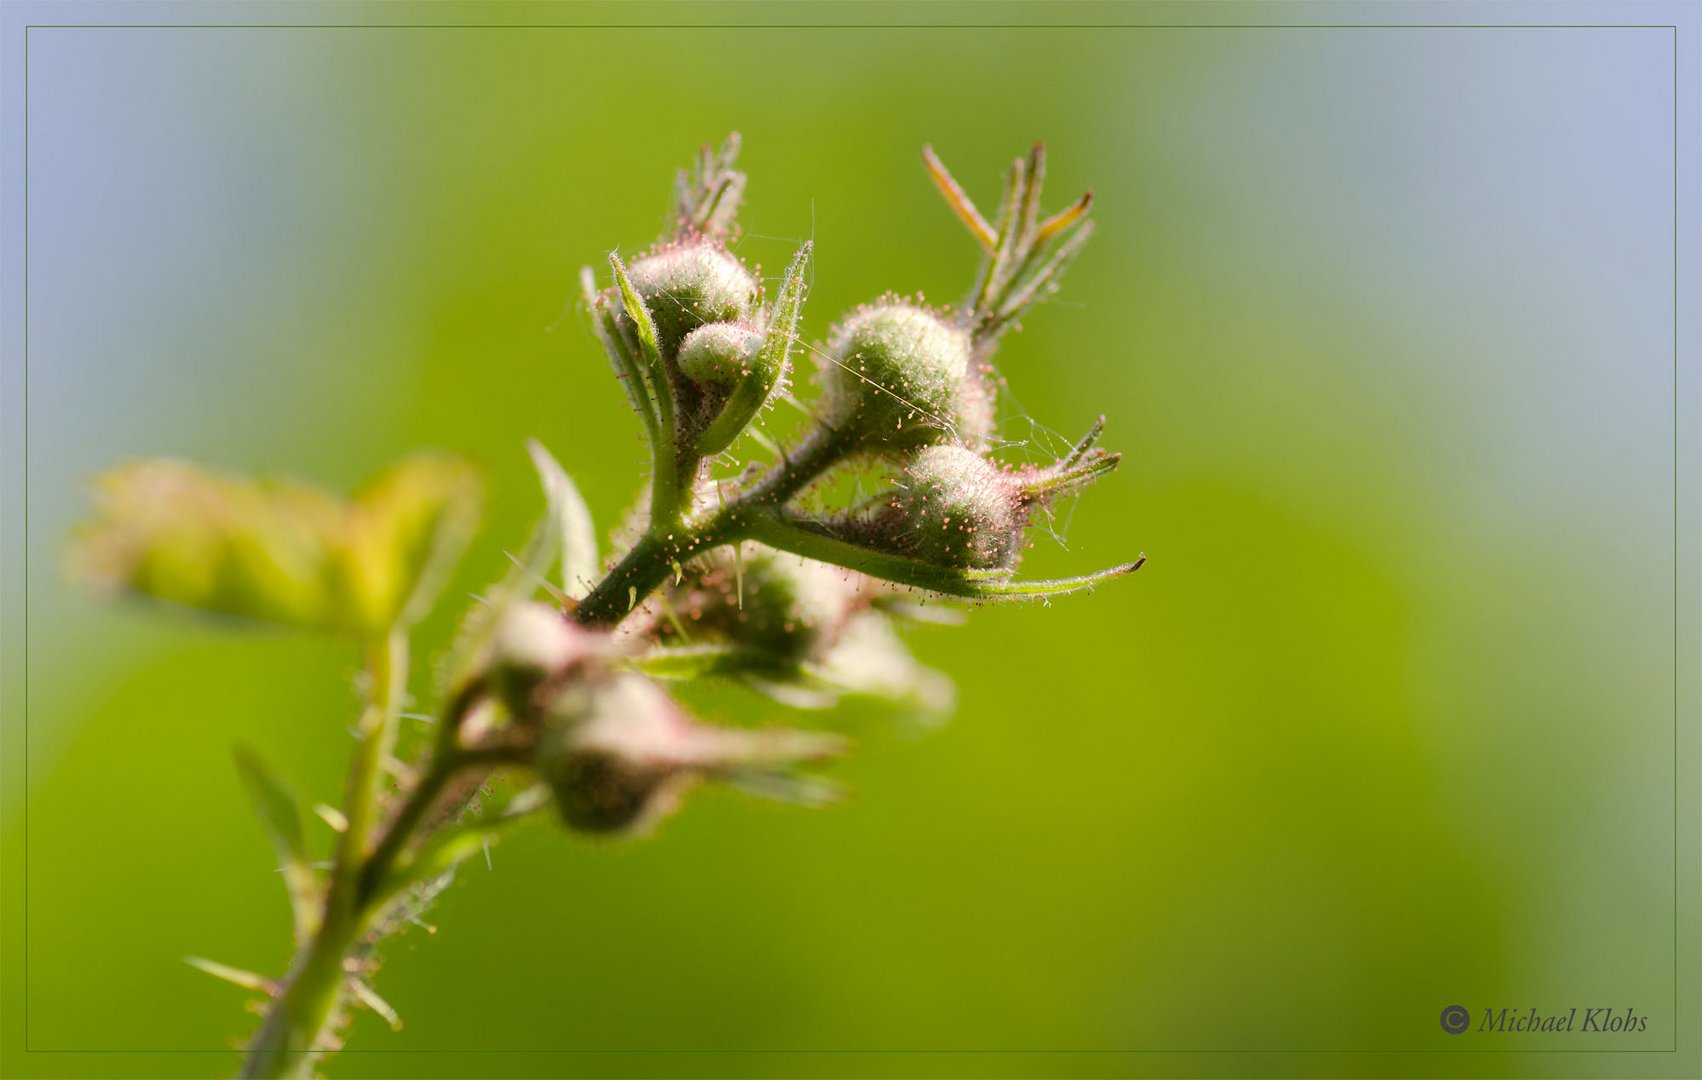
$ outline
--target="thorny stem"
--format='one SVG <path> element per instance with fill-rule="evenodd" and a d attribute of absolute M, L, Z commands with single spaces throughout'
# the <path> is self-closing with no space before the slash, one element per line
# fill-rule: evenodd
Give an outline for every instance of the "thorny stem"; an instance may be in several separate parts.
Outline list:
<path fill-rule="evenodd" d="M 300 956 L 269 1011 L 244 1065 L 243 1077 L 310 1076 L 352 980 L 351 962 L 362 950 L 362 940 L 385 906 L 379 895 L 389 872 L 455 778 L 469 768 L 489 768 L 505 763 L 501 749 L 465 750 L 456 744 L 459 727 L 487 693 L 483 680 L 472 680 L 458 691 L 440 719 L 437 742 L 425 771 L 368 854 L 366 845 L 375 824 L 384 760 L 393 741 L 406 677 L 407 645 L 398 633 L 374 649 L 370 666 L 374 700 L 363 717 L 345 812 L 349 826 L 341 834 L 321 926 Z"/>
<path fill-rule="evenodd" d="M 244 1063 L 244 1077 L 310 1076 L 352 980 L 350 965 L 382 904 L 377 904 L 386 878 L 452 780 L 465 768 L 498 763 L 491 755 L 459 750 L 455 737 L 461 722 L 485 692 L 482 684 L 472 682 L 458 693 L 440 720 L 437 743 L 418 782 L 369 852 L 376 823 L 384 763 L 391 754 L 407 673 L 407 639 L 397 632 L 373 647 L 368 658 L 373 701 L 363 716 L 346 799 L 347 826 L 340 838 L 321 926 L 298 959 L 274 1001 Z M 654 517 L 651 527 L 577 607 L 574 618 L 584 626 L 611 626 L 621 621 L 637 601 L 654 592 L 679 565 L 709 549 L 762 533 L 774 511 L 843 457 L 851 446 L 842 434 L 823 427 L 745 493 L 703 520 L 689 523 L 678 509 Z"/>
<path fill-rule="evenodd" d="M 784 503 L 843 457 L 849 448 L 848 439 L 831 428 L 819 428 L 758 483 L 696 527 L 682 520 L 654 520 L 649 530 L 583 599 L 573 615 L 584 626 L 612 626 L 618 623 L 643 599 L 663 583 L 676 567 L 709 549 L 747 537 L 759 510 Z"/>
<path fill-rule="evenodd" d="M 364 931 L 367 915 L 359 901 L 360 877 L 377 812 L 385 762 L 392 750 L 407 678 L 408 647 L 405 635 L 394 631 L 369 646 L 367 668 L 372 698 L 360 721 L 344 807 L 346 825 L 339 839 L 321 924 L 272 1003 L 245 1062 L 243 1077 L 309 1076 L 349 982 L 345 961 Z"/>
<path fill-rule="evenodd" d="M 777 506 L 787 501 L 839 461 L 853 449 L 851 437 L 837 429 L 824 425 L 813 430 L 798 447 L 791 451 L 773 471 L 750 489 L 737 503 L 740 508 L 754 506 Z"/>
<path fill-rule="evenodd" d="M 392 756 L 399 714 L 407 680 L 408 647 L 405 635 L 393 631 L 372 649 L 369 662 L 372 702 L 362 719 L 346 797 L 345 814 L 348 825 L 341 835 L 327 907 L 356 907 L 360 870 L 376 819 L 385 761 Z"/>
<path fill-rule="evenodd" d="M 364 864 L 359 878 L 358 899 L 362 905 L 369 904 L 385 874 L 405 847 L 423 818 L 461 769 L 473 763 L 464 755 L 457 755 L 456 738 L 463 720 L 482 699 L 486 690 L 484 679 L 468 681 L 455 696 L 439 722 L 437 742 L 426 769 L 393 819 L 370 857 Z"/>
<path fill-rule="evenodd" d="M 676 556 L 670 542 L 651 531 L 639 539 L 614 568 L 586 596 L 575 611 L 575 620 L 586 626 L 611 626 L 621 621 L 637 602 L 664 581 L 671 570 L 671 562 Z"/>

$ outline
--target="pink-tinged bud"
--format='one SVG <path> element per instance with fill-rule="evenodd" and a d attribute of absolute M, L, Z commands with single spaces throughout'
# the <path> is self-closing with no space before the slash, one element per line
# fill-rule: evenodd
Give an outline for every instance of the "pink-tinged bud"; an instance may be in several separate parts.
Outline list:
<path fill-rule="evenodd" d="M 1094 448 L 1103 427 L 1102 417 L 1069 454 L 1049 466 L 1007 470 L 964 446 L 949 444 L 923 448 L 910 460 L 888 505 L 846 530 L 863 543 L 901 553 L 936 566 L 960 570 L 1002 571 L 1014 569 L 1032 516 L 1062 496 L 1072 494 L 1116 468 L 1120 456 Z"/>
<path fill-rule="evenodd" d="M 1022 512 L 1020 488 L 1009 473 L 968 448 L 948 444 L 923 449 L 911 460 L 887 510 L 876 517 L 876 524 L 891 540 L 903 544 L 911 557 L 936 565 L 966 569 L 989 570 L 1014 566 L 1028 517 Z"/>
<path fill-rule="evenodd" d="M 584 660 L 607 652 L 605 636 L 584 630 L 565 618 L 559 610 L 541 603 L 527 602 L 511 606 L 501 615 L 493 634 L 490 676 L 492 686 L 513 717 L 524 720 L 536 710 L 535 695 L 539 686 Z"/>
<path fill-rule="evenodd" d="M 634 261 L 628 269 L 629 278 L 655 324 L 659 349 L 671 357 L 691 331 L 710 323 L 735 323 L 747 321 L 755 310 L 760 284 L 741 262 L 717 243 L 696 239 L 666 245 Z"/>
<path fill-rule="evenodd" d="M 841 739 L 797 731 L 717 729 L 694 722 L 654 683 L 642 675 L 623 673 L 566 688 L 552 705 L 547 726 L 536 751 L 535 766 L 552 789 L 564 821 L 572 828 L 599 833 L 636 832 L 649 828 L 676 809 L 686 791 L 698 781 L 751 768 L 771 768 L 830 756 L 843 750 Z"/>
<path fill-rule="evenodd" d="M 822 376 L 827 395 L 825 424 L 852 436 L 864 447 L 906 448 L 935 443 L 954 436 L 961 420 L 959 411 L 973 347 L 967 330 L 916 304 L 891 300 L 855 311 L 830 339 Z"/>
<path fill-rule="evenodd" d="M 567 686 L 551 705 L 535 760 L 537 770 L 552 789 L 561 816 L 568 827 L 593 832 L 641 831 L 672 812 L 695 777 L 680 769 L 667 749 L 670 738 L 684 729 L 685 717 L 661 690 L 641 675 L 624 674 L 608 679 Z"/>

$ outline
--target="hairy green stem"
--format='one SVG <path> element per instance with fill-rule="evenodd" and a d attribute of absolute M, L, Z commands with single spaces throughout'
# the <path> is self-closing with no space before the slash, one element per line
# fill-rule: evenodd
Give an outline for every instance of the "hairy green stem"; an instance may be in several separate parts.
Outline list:
<path fill-rule="evenodd" d="M 372 855 L 363 865 L 356 901 L 363 906 L 369 904 L 378 884 L 403 849 L 426 814 L 441 796 L 450 781 L 459 770 L 460 763 L 447 760 L 440 755 L 435 755 L 426 773 L 420 778 Z"/>
<path fill-rule="evenodd" d="M 796 449 L 760 481 L 701 523 L 694 525 L 684 520 L 654 519 L 650 529 L 581 602 L 573 615 L 579 624 L 590 627 L 615 626 L 684 562 L 713 548 L 747 537 L 753 520 L 765 509 L 782 505 L 844 457 L 852 447 L 848 436 L 826 426 L 815 429 Z"/>
<path fill-rule="evenodd" d="M 289 1077 L 310 1075 L 348 986 L 347 958 L 365 932 L 367 914 L 359 900 L 361 877 L 376 818 L 385 762 L 392 750 L 407 679 L 408 649 L 404 634 L 393 632 L 369 646 L 368 667 L 371 701 L 361 718 L 345 801 L 346 828 L 341 832 L 320 928 L 297 960 L 267 1012 L 266 1018 L 247 1055 L 243 1077 Z"/>
<path fill-rule="evenodd" d="M 824 424 L 813 429 L 800 445 L 793 449 L 778 466 L 740 498 L 729 509 L 741 510 L 748 507 L 765 506 L 778 506 L 788 501 L 855 449 L 852 438 L 842 431 Z"/>
<path fill-rule="evenodd" d="M 642 537 L 607 575 L 580 603 L 574 614 L 577 622 L 586 627 L 608 627 L 619 623 L 639 602 L 662 584 L 674 571 L 674 567 L 728 539 L 716 524 L 722 520 L 719 515 L 712 523 L 698 530 L 687 531 L 682 525 L 674 537 L 659 537 L 653 532 Z"/>
<path fill-rule="evenodd" d="M 460 770 L 473 762 L 465 755 L 458 755 L 456 741 L 463 720 L 484 697 L 487 689 L 486 680 L 479 678 L 468 682 L 457 692 L 439 722 L 436 742 L 426 769 L 393 819 L 360 871 L 355 901 L 362 906 L 370 905 L 378 884 L 410 840 L 421 821 Z"/>

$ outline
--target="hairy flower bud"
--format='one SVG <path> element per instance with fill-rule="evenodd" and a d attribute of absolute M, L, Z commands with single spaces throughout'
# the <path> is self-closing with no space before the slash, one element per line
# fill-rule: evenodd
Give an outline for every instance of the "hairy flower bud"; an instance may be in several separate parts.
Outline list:
<path fill-rule="evenodd" d="M 968 331 L 919 305 L 900 300 L 865 307 L 852 314 L 831 338 L 823 378 L 828 397 L 824 421 L 835 429 L 854 434 L 864 445 L 900 448 L 931 444 L 953 436 L 959 423 L 959 408 L 973 348 Z"/>
<path fill-rule="evenodd" d="M 546 727 L 537 749 L 535 765 L 551 789 L 564 822 L 572 828 L 602 833 L 640 829 L 672 812 L 692 780 L 666 752 L 668 736 L 682 728 L 686 719 L 664 692 L 643 676 L 622 673 L 610 679 L 580 683 L 567 688 L 551 704 Z"/>
<path fill-rule="evenodd" d="M 703 639 L 741 646 L 780 670 L 820 656 L 837 641 L 848 620 L 869 603 L 860 574 L 747 542 L 735 553 L 719 552 L 703 562 L 703 568 L 674 601 L 693 640 Z M 673 631 L 664 625 L 663 636 L 667 640 Z"/>
<path fill-rule="evenodd" d="M 514 604 L 504 612 L 495 627 L 490 672 L 491 685 L 515 719 L 525 719 L 535 710 L 534 695 L 541 684 L 586 658 L 601 651 L 593 639 L 599 637 L 570 622 L 556 608 L 537 602 Z"/>
<path fill-rule="evenodd" d="M 658 345 L 664 355 L 673 355 L 689 332 L 707 324 L 744 322 L 753 314 L 760 284 L 741 262 L 717 243 L 693 240 L 664 246 L 634 261 L 627 270 L 634 289 L 644 302 L 655 324 Z"/>
<path fill-rule="evenodd" d="M 740 324 L 716 322 L 701 326 L 686 335 L 679 350 L 678 362 L 681 373 L 688 379 L 700 386 L 728 390 L 752 374 L 760 354 L 764 336 L 754 330 Z"/>
<path fill-rule="evenodd" d="M 912 457 L 888 504 L 860 522 L 845 523 L 843 531 L 865 545 L 896 552 L 925 563 L 954 570 L 1003 571 L 1014 569 L 1032 516 L 1062 496 L 1076 492 L 1114 469 L 1120 457 L 1093 447 L 1103 427 L 1103 417 L 1068 455 L 1051 465 L 1006 469 L 965 446 L 947 444 L 923 448 Z"/>
<path fill-rule="evenodd" d="M 829 756 L 842 750 L 841 739 L 797 731 L 717 729 L 694 722 L 651 680 L 631 672 L 567 686 L 553 703 L 533 763 L 553 791 L 560 814 L 570 827 L 588 832 L 611 833 L 643 831 L 676 809 L 685 792 L 698 781 L 750 768 L 763 769 Z"/>
<path fill-rule="evenodd" d="M 1028 517 L 1022 510 L 1020 487 L 1007 472 L 968 448 L 948 444 L 922 449 L 911 462 L 887 509 L 875 522 L 894 539 L 904 541 L 912 558 L 937 565 L 982 570 L 1007 568 L 1014 565 Z"/>

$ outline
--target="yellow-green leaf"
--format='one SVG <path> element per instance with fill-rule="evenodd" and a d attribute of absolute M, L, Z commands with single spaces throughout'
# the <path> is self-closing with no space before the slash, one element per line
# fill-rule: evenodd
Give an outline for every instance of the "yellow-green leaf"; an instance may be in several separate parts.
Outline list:
<path fill-rule="evenodd" d="M 101 586 L 134 592 L 211 612 L 295 625 L 323 626 L 332 623 L 333 583 L 327 570 L 340 528 L 342 509 L 328 494 L 283 481 L 263 481 L 205 470 L 179 461 L 153 460 L 122 466 L 101 476 L 96 483 L 97 520 L 83 530 L 73 556 L 73 569 L 84 579 Z"/>
<path fill-rule="evenodd" d="M 372 636 L 419 618 L 471 536 L 479 510 L 479 483 L 471 468 L 457 459 L 422 454 L 385 470 L 348 503 L 297 482 L 220 472 L 172 460 L 152 460 L 122 466 L 99 477 L 95 485 L 96 519 L 81 530 L 71 558 L 75 575 L 96 586 L 150 597 L 204 611 L 291 626 Z"/>
<path fill-rule="evenodd" d="M 382 472 L 357 493 L 347 515 L 346 541 L 342 553 L 346 584 L 360 625 L 372 631 L 412 623 L 426 614 L 477 529 L 482 489 L 476 472 L 463 461 L 444 455 L 419 453 Z"/>

